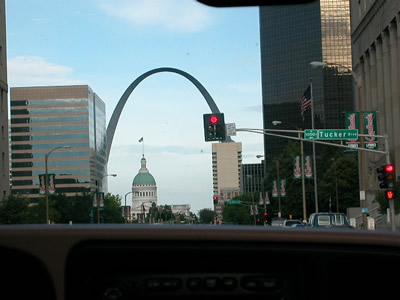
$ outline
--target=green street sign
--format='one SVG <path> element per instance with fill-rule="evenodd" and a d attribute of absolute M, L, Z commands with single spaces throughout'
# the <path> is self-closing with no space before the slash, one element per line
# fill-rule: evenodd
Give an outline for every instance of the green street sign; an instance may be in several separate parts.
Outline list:
<path fill-rule="evenodd" d="M 358 130 L 356 129 L 322 129 L 314 130 L 316 129 L 312 130 L 305 130 L 304 133 L 304 138 L 307 139 L 329 140 L 340 140 L 357 139 L 358 137 Z"/>
<path fill-rule="evenodd" d="M 318 137 L 318 130 L 312 129 L 308 129 L 304 130 L 304 138 L 307 139 L 317 139 Z"/>
<path fill-rule="evenodd" d="M 240 204 L 240 200 L 230 200 L 226 202 L 229 204 Z"/>
<path fill-rule="evenodd" d="M 357 139 L 358 137 L 358 130 L 356 129 L 321 129 L 319 130 L 318 131 L 318 139 L 332 140 L 353 139 Z"/>

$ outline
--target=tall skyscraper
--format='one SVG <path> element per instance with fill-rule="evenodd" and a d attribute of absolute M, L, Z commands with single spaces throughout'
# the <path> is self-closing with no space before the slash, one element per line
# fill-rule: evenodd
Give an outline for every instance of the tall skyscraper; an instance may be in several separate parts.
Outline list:
<path fill-rule="evenodd" d="M 214 207 L 217 217 L 222 216 L 223 206 L 225 202 L 240 194 L 240 179 L 242 160 L 242 144 L 234 142 L 227 142 L 225 143 L 212 143 L 212 157 L 213 179 L 213 193 L 217 200 L 214 200 Z"/>
<path fill-rule="evenodd" d="M 16 194 L 22 194 L 34 202 L 40 197 L 39 186 L 39 175 L 45 174 L 46 160 L 47 155 L 48 174 L 55 174 L 55 191 L 69 196 L 97 190 L 105 192 L 106 188 L 106 157 L 105 148 L 106 130 L 105 103 L 86 85 L 70 86 L 19 87 L 10 89 L 11 123 L 11 158 L 12 192 Z"/>
<path fill-rule="evenodd" d="M 308 86 L 312 83 L 312 94 L 314 101 L 314 114 L 315 128 L 344 128 L 344 112 L 354 110 L 353 87 L 351 68 L 351 52 L 349 0 L 320 0 L 310 4 L 294 5 L 270 6 L 260 7 L 260 28 L 262 75 L 263 117 L 265 129 L 281 129 L 312 128 L 310 108 L 305 112 L 304 122 L 301 113 L 300 101 Z M 288 139 L 273 137 L 265 135 L 264 144 L 265 157 L 268 163 L 279 154 L 288 142 Z M 323 68 L 312 68 L 310 62 L 325 62 L 329 63 Z M 278 128 L 271 125 L 274 120 L 283 122 Z M 309 144 L 305 143 L 306 149 L 311 149 Z"/>
<path fill-rule="evenodd" d="M 8 121 L 9 123 L 8 114 L 8 95 L 7 72 L 6 38 L 5 0 L 0 0 L 0 125 L 1 129 L 0 136 L 0 201 L 10 193 L 10 185 L 9 162 L 9 132 Z"/>

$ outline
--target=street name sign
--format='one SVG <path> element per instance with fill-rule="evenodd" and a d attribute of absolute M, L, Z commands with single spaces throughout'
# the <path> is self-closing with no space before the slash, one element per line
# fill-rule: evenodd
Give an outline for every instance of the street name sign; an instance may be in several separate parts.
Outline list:
<path fill-rule="evenodd" d="M 358 129 L 309 129 L 304 131 L 304 138 L 307 139 L 330 140 L 350 140 L 357 139 L 358 137 Z"/>
<path fill-rule="evenodd" d="M 226 202 L 229 204 L 240 204 L 240 200 L 230 200 Z"/>

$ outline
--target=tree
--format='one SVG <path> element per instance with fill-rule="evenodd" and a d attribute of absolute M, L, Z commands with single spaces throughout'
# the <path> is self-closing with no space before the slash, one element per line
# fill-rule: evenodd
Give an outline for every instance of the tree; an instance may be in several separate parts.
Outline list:
<path fill-rule="evenodd" d="M 215 214 L 213 210 L 208 208 L 206 208 L 199 211 L 199 223 L 204 224 L 210 224 L 214 222 Z"/>
<path fill-rule="evenodd" d="M 245 225 L 254 225 L 254 216 L 250 215 L 250 209 L 248 205 L 244 205 L 232 204 L 225 203 L 223 213 L 224 218 L 223 220 L 224 224 Z"/>
<path fill-rule="evenodd" d="M 0 224 L 24 224 L 29 222 L 29 209 L 28 205 L 29 203 L 28 199 L 18 195 L 11 195 L 6 198 L 5 197 L 1 203 L 0 201 Z M 42 222 L 46 221 L 44 218 Z"/>
<path fill-rule="evenodd" d="M 331 159 L 331 163 L 325 172 L 319 184 L 320 192 L 319 191 L 320 198 L 319 205 L 322 211 L 327 211 L 331 210 L 346 213 L 346 208 L 351 207 L 360 206 L 359 200 L 358 175 L 358 164 L 356 159 L 352 157 L 347 157 L 342 154 L 337 156 L 333 159 Z M 336 186 L 337 188 L 337 194 L 336 191 Z"/>
<path fill-rule="evenodd" d="M 105 223 L 123 223 L 126 221 L 125 220 L 122 215 L 121 201 L 122 197 L 117 194 L 118 195 L 113 195 L 109 193 L 107 193 L 104 198 L 104 210 L 102 211 L 103 221 Z"/>

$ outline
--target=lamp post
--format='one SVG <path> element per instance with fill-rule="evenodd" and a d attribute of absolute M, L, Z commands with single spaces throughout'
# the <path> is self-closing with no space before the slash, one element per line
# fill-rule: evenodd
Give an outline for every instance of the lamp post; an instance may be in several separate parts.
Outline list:
<path fill-rule="evenodd" d="M 51 149 L 46 155 L 45 153 L 45 186 L 46 204 L 46 223 L 48 224 L 50 223 L 49 216 L 49 209 L 48 196 L 49 192 L 48 181 L 48 159 L 51 153 L 59 149 L 70 149 L 70 146 L 68 145 L 64 146 L 62 146 Z"/>
<path fill-rule="evenodd" d="M 127 209 L 126 204 L 126 199 L 127 195 L 131 194 L 132 193 L 134 192 L 132 191 L 131 191 L 125 194 L 125 203 L 124 212 L 125 224 L 127 222 L 126 217 L 127 214 L 126 207 Z"/>
<path fill-rule="evenodd" d="M 264 158 L 263 163 L 263 171 L 262 188 L 262 194 L 264 202 L 264 215 L 265 217 L 266 209 L 266 196 L 267 192 L 265 188 L 266 174 L 266 161 Z M 265 156 L 263 155 L 256 155 L 256 157 L 260 159 L 261 158 Z M 266 226 L 266 224 L 264 221 L 264 226 Z"/>
<path fill-rule="evenodd" d="M 334 168 L 335 180 L 335 184 L 336 200 L 336 209 L 338 213 L 339 211 L 339 207 L 338 194 L 338 190 L 337 173 L 337 165 L 336 165 L 337 163 L 335 158 L 332 158 L 332 161 L 334 161 Z"/>
<path fill-rule="evenodd" d="M 368 226 L 367 221 L 367 214 L 366 195 L 365 191 L 366 187 L 365 168 L 365 155 L 364 151 L 358 151 L 359 161 L 359 167 L 360 201 L 362 211 L 363 229 L 367 229 Z M 364 109 L 361 94 L 362 83 L 361 76 L 358 76 L 354 71 L 347 67 L 341 64 L 337 63 L 333 63 L 313 61 L 309 64 L 314 68 L 322 67 L 323 68 L 327 66 L 338 66 L 343 68 L 350 72 L 357 85 L 358 89 L 357 91 L 358 95 L 358 105 L 360 113 Z M 362 135 L 364 133 L 363 118 L 360 118 L 360 134 Z M 362 136 L 360 138 L 360 147 L 363 148 L 364 146 L 364 137 Z"/>
<path fill-rule="evenodd" d="M 306 205 L 305 183 L 304 166 L 304 151 L 303 140 L 302 136 L 301 129 L 299 128 L 294 124 L 289 122 L 283 121 L 271 121 L 274 126 L 284 123 L 288 124 L 294 127 L 295 127 L 298 132 L 298 138 L 300 139 L 301 153 L 301 167 L 302 187 L 302 191 L 303 209 L 303 220 L 305 221 L 307 220 Z"/>
<path fill-rule="evenodd" d="M 100 224 L 100 200 L 99 198 L 98 185 L 96 180 L 96 197 L 98 201 L 97 206 L 97 210 L 98 224 Z M 110 176 L 115 177 L 118 175 L 116 174 L 107 174 L 103 176 L 102 175 L 100 182 L 101 180 L 101 192 L 102 190 L 102 182 L 105 177 Z"/>
<path fill-rule="evenodd" d="M 250 193 L 251 191 L 252 199 L 252 209 L 251 211 L 253 212 L 254 224 L 256 227 L 256 208 L 254 204 L 254 190 L 253 192 L 251 188 L 249 188 Z M 253 178 L 253 176 L 251 175 L 246 175 L 246 176 L 248 179 L 248 184 L 250 179 L 253 187 L 254 187 Z"/>

